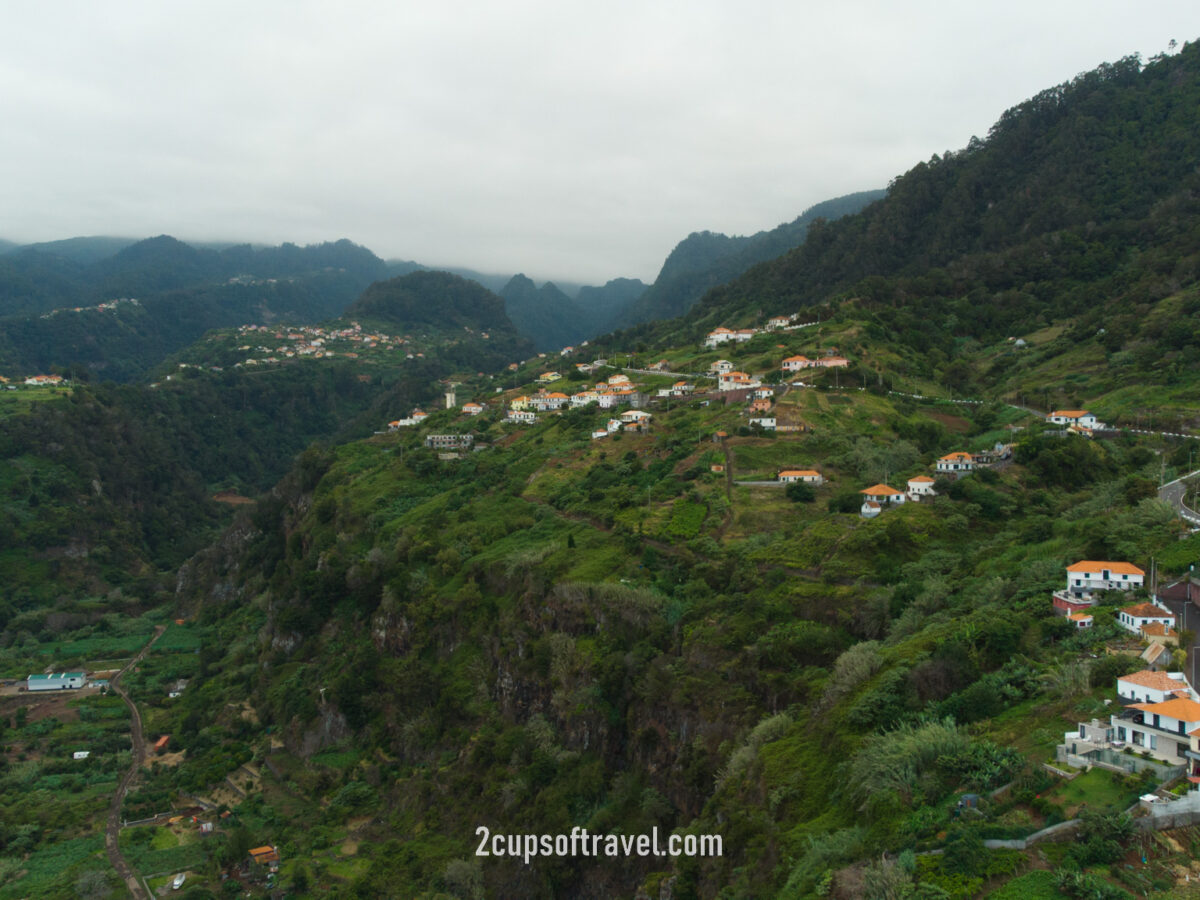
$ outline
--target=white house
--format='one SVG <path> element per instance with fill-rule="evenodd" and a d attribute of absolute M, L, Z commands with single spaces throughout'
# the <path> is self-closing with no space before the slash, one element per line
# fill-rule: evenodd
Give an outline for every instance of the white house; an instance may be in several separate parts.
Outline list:
<path fill-rule="evenodd" d="M 1120 590 L 1125 591 L 1141 588 L 1144 583 L 1145 571 L 1127 562 L 1098 561 L 1084 560 L 1067 567 L 1067 592 L 1076 596 L 1088 596 L 1094 592 L 1105 590 Z"/>
<path fill-rule="evenodd" d="M 734 340 L 739 343 L 749 341 L 755 336 L 756 332 L 754 329 L 739 329 L 734 332 Z"/>
<path fill-rule="evenodd" d="M 27 678 L 27 691 L 32 692 L 82 688 L 86 682 L 86 674 L 82 672 L 64 672 L 60 673 L 40 674 L 30 674 Z"/>
<path fill-rule="evenodd" d="M 474 402 L 465 403 L 462 408 L 463 413 L 473 416 L 481 414 L 484 410 L 484 408 L 481 404 Z"/>
<path fill-rule="evenodd" d="M 749 419 L 749 424 L 752 428 L 756 426 L 764 430 L 771 431 L 775 431 L 777 422 L 776 417 L 755 417 Z"/>
<path fill-rule="evenodd" d="M 595 391 L 591 390 L 588 390 L 572 395 L 570 401 L 573 408 L 583 407 L 591 403 L 599 403 L 601 395 Z"/>
<path fill-rule="evenodd" d="M 960 451 L 956 451 L 941 457 L 936 464 L 936 471 L 941 472 L 954 473 L 971 471 L 974 467 L 974 460 L 971 454 Z"/>
<path fill-rule="evenodd" d="M 1094 623 L 1094 617 L 1086 612 L 1070 613 L 1067 617 L 1077 629 L 1084 629 L 1093 627 Z"/>
<path fill-rule="evenodd" d="M 1056 424 L 1092 429 L 1099 427 L 1096 416 L 1085 410 L 1054 410 L 1048 416 L 1049 421 Z"/>
<path fill-rule="evenodd" d="M 1151 603 L 1144 603 L 1122 608 L 1118 613 L 1117 619 L 1119 625 L 1135 634 L 1140 634 L 1144 625 L 1159 624 L 1173 628 L 1175 624 L 1175 615 L 1168 610 Z"/>
<path fill-rule="evenodd" d="M 710 348 L 736 340 L 736 333 L 728 328 L 719 327 L 708 333 L 704 341 L 704 345 Z"/>
<path fill-rule="evenodd" d="M 884 484 L 878 484 L 860 491 L 867 501 L 878 503 L 881 507 L 891 505 L 897 505 L 905 502 L 906 498 L 904 493 Z"/>
<path fill-rule="evenodd" d="M 1177 697 L 1184 697 L 1196 700 L 1198 696 L 1191 688 L 1182 672 L 1171 672 L 1153 671 L 1148 669 L 1119 677 L 1117 681 L 1117 692 L 1121 703 L 1161 703 Z"/>
<path fill-rule="evenodd" d="M 552 392 L 533 396 L 530 400 L 531 404 L 537 409 L 541 411 L 558 411 L 570 402 L 570 398 L 566 394 L 559 392 Z"/>
<path fill-rule="evenodd" d="M 537 422 L 537 414 L 531 410 L 526 410 L 510 409 L 507 414 L 506 419 L 509 423 L 524 424 L 532 424 Z"/>
<path fill-rule="evenodd" d="M 860 516 L 866 519 L 871 519 L 876 517 L 881 514 L 882 508 L 878 502 L 872 500 L 865 500 L 860 509 Z"/>
<path fill-rule="evenodd" d="M 778 473 L 778 481 L 787 483 L 801 482 L 811 484 L 820 485 L 824 483 L 824 479 L 820 472 L 813 470 L 783 470 Z"/>
<path fill-rule="evenodd" d="M 1131 704 L 1111 718 L 1115 740 L 1129 744 L 1133 749 L 1148 752 L 1154 757 L 1169 764 L 1178 765 L 1187 763 L 1191 742 L 1190 733 L 1200 728 L 1200 703 L 1188 698 L 1176 697 L 1163 702 Z"/>
<path fill-rule="evenodd" d="M 743 372 L 733 371 L 718 374 L 718 390 L 725 391 L 743 389 L 756 387 L 760 385 L 759 381 L 748 374 Z"/>
<path fill-rule="evenodd" d="M 767 327 L 771 329 L 777 329 L 786 327 L 791 322 L 790 317 L 786 316 L 776 316 L 770 318 L 767 323 Z"/>
<path fill-rule="evenodd" d="M 934 479 L 928 476 L 920 475 L 908 480 L 907 485 L 907 492 L 910 498 L 914 499 L 937 496 L 934 487 Z"/>
<path fill-rule="evenodd" d="M 756 399 L 772 399 L 774 396 L 774 388 L 764 386 L 759 388 L 754 391 L 753 396 Z"/>
<path fill-rule="evenodd" d="M 732 371 L 734 367 L 734 365 L 730 360 L 720 359 L 712 363 L 709 368 L 709 371 L 718 375 Z"/>
<path fill-rule="evenodd" d="M 812 367 L 816 365 L 814 361 L 803 355 L 798 355 L 786 358 L 782 361 L 781 368 L 783 372 L 793 372 Z"/>
<path fill-rule="evenodd" d="M 648 422 L 652 415 L 642 410 L 632 409 L 621 413 L 620 420 L 623 423 L 643 423 Z"/>

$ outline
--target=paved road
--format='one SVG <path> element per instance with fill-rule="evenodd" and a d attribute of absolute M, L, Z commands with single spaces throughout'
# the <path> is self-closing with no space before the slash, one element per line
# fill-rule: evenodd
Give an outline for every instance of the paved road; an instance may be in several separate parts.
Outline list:
<path fill-rule="evenodd" d="M 1188 489 L 1185 480 L 1200 474 L 1199 469 L 1164 485 L 1158 491 L 1159 498 L 1174 507 L 1180 517 L 1194 525 L 1200 525 L 1200 513 L 1186 505 L 1186 494 Z"/>
<path fill-rule="evenodd" d="M 131 732 L 133 756 L 132 764 L 119 783 L 111 804 L 105 834 L 106 851 L 111 865 L 126 884 L 132 896 L 138 900 L 151 900 L 150 896 L 122 855 L 119 847 L 120 819 L 121 806 L 131 784 L 146 759 L 145 744 L 140 713 L 136 705 L 119 683 L 120 678 L 143 659 L 152 646 L 166 630 L 164 626 L 158 626 L 153 637 L 110 681 L 110 688 L 121 697 L 131 712 Z"/>

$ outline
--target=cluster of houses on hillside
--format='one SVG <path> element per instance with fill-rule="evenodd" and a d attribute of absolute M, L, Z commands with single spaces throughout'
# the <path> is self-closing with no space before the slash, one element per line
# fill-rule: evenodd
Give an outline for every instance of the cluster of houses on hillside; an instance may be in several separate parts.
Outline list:
<path fill-rule="evenodd" d="M 814 322 L 796 323 L 799 313 L 789 315 L 771 317 L 768 321 L 766 327 L 757 329 L 750 328 L 734 329 L 719 327 L 708 333 L 704 340 L 703 345 L 708 348 L 712 348 L 728 343 L 740 343 L 748 341 L 758 334 L 781 330 L 791 330 L 818 324 Z"/>
<path fill-rule="evenodd" d="M 136 306 L 140 305 L 140 301 L 135 298 L 118 298 L 87 307 L 80 307 L 60 308 L 41 315 L 40 319 L 48 319 L 63 313 L 70 312 L 79 313 L 89 311 L 98 311 L 111 312 L 125 304 Z"/>
<path fill-rule="evenodd" d="M 244 343 L 236 348 L 240 351 L 250 351 L 267 355 L 247 358 L 234 367 L 251 366 L 275 363 L 294 358 L 331 358 L 339 356 L 349 359 L 358 359 L 362 350 L 389 349 L 402 349 L 411 343 L 408 336 L 391 335 L 379 332 L 364 331 L 359 323 L 353 322 L 346 328 L 328 329 L 317 326 L 292 326 L 285 328 L 261 325 L 241 325 L 237 330 L 238 336 L 244 340 L 250 338 L 260 343 Z M 422 358 L 424 352 L 412 352 L 410 348 L 405 354 L 406 359 Z"/>
<path fill-rule="evenodd" d="M 908 502 L 919 502 L 936 497 L 935 478 L 927 475 L 918 475 L 907 480 L 906 490 L 899 490 L 885 484 L 877 484 L 860 491 L 865 497 L 859 514 L 864 518 L 875 518 L 886 508 Z M 991 466 L 1012 456 L 1012 445 L 997 443 L 992 449 L 976 453 L 961 451 L 951 452 L 939 458 L 933 466 L 938 477 L 953 479 L 969 473 L 982 466 Z"/>
<path fill-rule="evenodd" d="M 1057 759 L 1078 766 L 1096 765 L 1127 771 L 1131 764 L 1120 756 L 1120 751 L 1133 750 L 1169 766 L 1200 785 L 1200 698 L 1183 672 L 1168 671 L 1174 661 L 1170 648 L 1180 643 L 1175 627 L 1176 617 L 1167 604 L 1168 600 L 1192 603 L 1193 594 L 1200 598 L 1200 589 L 1188 578 L 1154 590 L 1150 600 L 1119 608 L 1117 624 L 1141 638 L 1145 646 L 1139 657 L 1147 668 L 1116 679 L 1119 710 L 1105 723 L 1095 719 L 1064 735 L 1064 743 L 1058 746 Z M 1066 616 L 1079 628 L 1092 627 L 1092 614 L 1088 611 L 1105 591 L 1131 592 L 1145 587 L 1145 571 L 1129 562 L 1083 560 L 1067 567 L 1065 589 L 1053 593 L 1054 612 Z"/>
<path fill-rule="evenodd" d="M 59 375 L 56 374 L 52 375 L 36 375 L 26 376 L 23 380 L 23 384 L 27 386 L 44 387 L 51 387 L 61 385 L 65 383 L 65 379 Z"/>

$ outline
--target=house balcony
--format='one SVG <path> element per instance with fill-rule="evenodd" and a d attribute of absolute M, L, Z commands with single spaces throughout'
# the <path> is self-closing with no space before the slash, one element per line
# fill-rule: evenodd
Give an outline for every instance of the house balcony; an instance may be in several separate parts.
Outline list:
<path fill-rule="evenodd" d="M 1130 708 L 1126 708 L 1113 716 L 1113 724 L 1124 723 L 1135 726 L 1146 731 L 1170 738 L 1175 741 L 1188 740 L 1188 731 L 1171 730 L 1152 724 L 1152 720 L 1146 722 L 1146 715 L 1143 711 Z"/>

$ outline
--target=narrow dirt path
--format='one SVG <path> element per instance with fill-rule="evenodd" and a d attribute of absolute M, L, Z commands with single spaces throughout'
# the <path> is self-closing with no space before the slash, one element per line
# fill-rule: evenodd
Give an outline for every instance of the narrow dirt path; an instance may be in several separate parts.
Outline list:
<path fill-rule="evenodd" d="M 113 797 L 109 812 L 105 835 L 106 850 L 110 863 L 125 883 L 135 900 L 151 900 L 150 896 L 122 855 L 119 847 L 120 813 L 123 801 L 146 756 L 144 738 L 140 713 L 136 705 L 119 683 L 121 677 L 140 662 L 165 631 L 165 626 L 157 626 L 153 637 L 110 681 L 110 689 L 120 696 L 130 711 L 133 760 L 130 768 L 123 776 Z"/>

